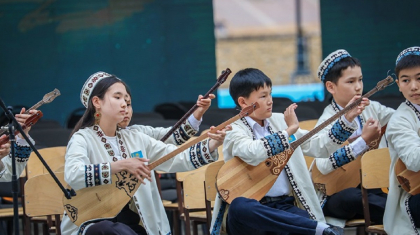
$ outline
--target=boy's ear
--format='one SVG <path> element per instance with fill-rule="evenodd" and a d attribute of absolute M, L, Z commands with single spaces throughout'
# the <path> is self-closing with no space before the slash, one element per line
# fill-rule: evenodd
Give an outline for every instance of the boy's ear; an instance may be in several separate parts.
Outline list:
<path fill-rule="evenodd" d="M 399 80 L 397 79 L 396 78 L 395 83 L 398 85 L 399 89 L 400 93 L 401 91 L 399 83 Z"/>
<path fill-rule="evenodd" d="M 325 83 L 325 86 L 329 93 L 334 94 L 335 94 L 335 90 L 336 84 L 332 83 L 334 82 L 328 81 Z"/>
<path fill-rule="evenodd" d="M 242 109 L 248 106 L 246 103 L 246 102 L 245 98 L 241 96 L 241 97 L 238 98 L 238 103 L 241 108 Z"/>

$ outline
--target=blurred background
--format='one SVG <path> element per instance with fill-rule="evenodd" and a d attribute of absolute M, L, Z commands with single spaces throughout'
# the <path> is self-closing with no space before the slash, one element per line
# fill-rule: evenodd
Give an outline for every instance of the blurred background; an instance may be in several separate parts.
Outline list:
<path fill-rule="evenodd" d="M 0 0 L 0 80 L 0 96 L 7 105 L 30 107 L 42 99 L 43 95 L 57 88 L 62 92 L 53 102 L 40 108 L 44 113 L 44 118 L 56 121 L 63 127 L 67 127 L 71 114 L 84 112 L 79 100 L 80 88 L 90 75 L 98 71 L 105 71 L 116 75 L 126 81 L 132 90 L 134 112 L 153 112 L 159 110 L 159 105 L 171 103 L 171 107 L 163 107 L 175 113 L 175 109 L 188 110 L 194 103 L 198 95 L 206 93 L 215 82 L 222 70 L 228 68 L 232 70 L 231 78 L 238 70 L 249 67 L 259 68 L 273 80 L 273 96 L 286 98 L 278 102 L 314 102 L 312 108 L 327 100 L 324 88 L 316 76 L 316 70 L 323 57 L 337 49 L 344 48 L 353 56 L 361 60 L 364 75 L 365 93 L 393 70 L 396 57 L 403 48 L 418 44 L 418 30 L 419 20 L 415 13 L 420 2 L 411 0 L 400 3 L 392 0 L 354 1 L 284 0 L 142 0 L 93 0 L 89 1 L 49 0 Z M 227 90 L 229 80 L 220 87 L 211 109 L 235 108 Z M 401 98 L 395 85 L 375 95 L 373 99 L 384 97 Z"/>

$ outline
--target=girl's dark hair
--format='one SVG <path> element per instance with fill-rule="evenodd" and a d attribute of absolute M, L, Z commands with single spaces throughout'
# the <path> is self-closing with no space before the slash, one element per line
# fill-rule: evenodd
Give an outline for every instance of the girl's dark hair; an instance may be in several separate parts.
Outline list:
<path fill-rule="evenodd" d="M 397 80 L 398 79 L 400 71 L 404 69 L 416 67 L 420 67 L 420 56 L 416 55 L 406 55 L 408 56 L 404 56 L 397 64 L 395 68 L 395 72 L 397 76 Z"/>
<path fill-rule="evenodd" d="M 272 83 L 269 77 L 265 75 L 262 71 L 254 68 L 247 68 L 237 72 L 232 79 L 229 86 L 229 90 L 230 94 L 234 101 L 239 108 L 238 99 L 239 97 L 243 97 L 248 98 L 252 92 L 260 88 L 265 86 L 272 87 Z"/>
<path fill-rule="evenodd" d="M 342 75 L 342 71 L 348 68 L 349 67 L 353 68 L 353 67 L 357 66 L 361 67 L 361 63 L 360 62 L 357 58 L 351 57 L 347 57 L 342 59 L 335 64 L 333 66 L 329 71 L 325 77 L 324 84 L 328 81 L 330 81 L 334 83 L 335 84 L 337 84 L 338 80 Z"/>
<path fill-rule="evenodd" d="M 113 75 L 111 76 L 103 79 L 98 82 L 94 88 L 91 94 L 88 102 L 88 106 L 86 110 L 81 118 L 77 123 L 74 128 L 70 136 L 70 137 L 77 131 L 86 127 L 92 126 L 94 123 L 94 114 L 96 110 L 91 101 L 94 96 L 96 96 L 100 99 L 102 100 L 103 99 L 105 94 L 112 85 L 116 83 L 122 83 L 125 87 L 127 91 L 131 98 L 131 93 L 129 88 L 126 84 L 126 83 L 116 77 L 116 76 Z"/>

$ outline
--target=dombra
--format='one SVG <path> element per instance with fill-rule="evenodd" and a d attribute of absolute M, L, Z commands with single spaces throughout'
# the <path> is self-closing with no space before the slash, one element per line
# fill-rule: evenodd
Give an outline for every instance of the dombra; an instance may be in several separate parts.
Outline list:
<path fill-rule="evenodd" d="M 219 171 L 217 177 L 216 186 L 219 194 L 224 201 L 230 204 L 236 197 L 244 197 L 257 200 L 259 201 L 268 192 L 287 163 L 297 147 L 317 133 L 325 127 L 350 110 L 357 106 L 361 102 L 363 98 L 367 98 L 388 86 L 393 82 L 393 78 L 389 76 L 377 83 L 377 86 L 360 98 L 337 113 L 299 139 L 291 143 L 289 149 L 274 156 L 268 158 L 257 166 L 253 166 L 249 165 L 236 156 L 224 164 Z"/>

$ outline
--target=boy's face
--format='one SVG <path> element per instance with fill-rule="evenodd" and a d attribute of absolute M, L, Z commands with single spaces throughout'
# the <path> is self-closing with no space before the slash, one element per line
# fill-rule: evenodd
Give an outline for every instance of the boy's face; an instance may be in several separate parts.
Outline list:
<path fill-rule="evenodd" d="M 259 88 L 259 89 L 252 92 L 248 98 L 242 97 L 238 97 L 238 102 L 242 109 L 246 107 L 247 107 L 253 103 L 258 102 L 258 103 L 260 107 L 253 112 L 250 116 L 250 117 L 261 125 L 262 125 L 264 119 L 266 119 L 272 116 L 272 106 L 273 102 L 271 94 L 272 90 L 272 88 L 265 85 L 264 86 L 264 87 Z"/>
<path fill-rule="evenodd" d="M 327 90 L 331 93 L 334 99 L 341 107 L 345 107 L 352 98 L 356 95 L 362 95 L 363 89 L 363 78 L 362 74 L 361 67 L 357 66 L 351 67 L 350 66 L 341 72 L 341 77 L 338 79 L 336 84 L 332 82 L 328 81 L 326 85 Z"/>
<path fill-rule="evenodd" d="M 399 91 L 402 92 L 404 97 L 409 101 L 414 104 L 420 104 L 420 67 L 418 66 L 416 67 L 403 69 L 399 72 L 399 76 L 397 81 L 396 82 L 399 88 Z"/>

